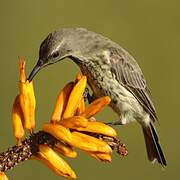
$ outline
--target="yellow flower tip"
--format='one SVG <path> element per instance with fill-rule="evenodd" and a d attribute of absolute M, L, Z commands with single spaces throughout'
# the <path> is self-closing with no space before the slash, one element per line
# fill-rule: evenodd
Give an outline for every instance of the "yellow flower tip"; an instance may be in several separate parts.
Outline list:
<path fill-rule="evenodd" d="M 67 118 L 72 117 L 75 113 L 78 106 L 80 102 L 86 86 L 87 80 L 86 76 L 82 76 L 82 78 L 77 82 L 72 90 L 68 100 L 67 105 L 65 111 L 63 115 L 63 118 Z"/>
<path fill-rule="evenodd" d="M 14 135 L 18 142 L 19 141 L 21 140 L 19 139 L 22 139 L 24 135 L 24 130 L 23 125 L 24 119 L 21 107 L 20 108 L 19 96 L 20 95 L 16 96 L 15 100 L 13 104 L 12 113 L 12 117 L 13 129 Z"/>
<path fill-rule="evenodd" d="M 70 146 L 61 142 L 58 142 L 53 148 L 55 151 L 63 155 L 68 157 L 73 158 L 77 157 L 77 152 L 73 150 L 74 149 Z"/>
<path fill-rule="evenodd" d="M 60 175 L 68 178 L 75 179 L 76 179 L 76 175 L 74 171 L 71 168 L 68 163 L 61 158 L 55 151 L 46 145 L 39 145 L 39 152 L 36 159 L 37 159 L 44 163 L 45 164 L 58 175 Z"/>
<path fill-rule="evenodd" d="M 82 114 L 79 115 L 86 117 L 87 118 L 89 118 L 93 116 L 99 112 L 102 111 L 103 108 L 109 104 L 111 100 L 109 96 L 104 96 L 104 97 L 97 99 L 90 104 L 85 110 Z"/>
<path fill-rule="evenodd" d="M 75 82 L 81 81 L 80 80 L 83 76 L 81 72 L 79 72 L 76 77 Z"/>
<path fill-rule="evenodd" d="M 106 135 L 104 136 L 116 137 L 117 135 L 116 131 L 111 127 L 101 122 L 93 121 L 89 121 L 86 127 L 81 127 L 77 128 L 78 131 L 89 132 L 91 132 L 99 134 Z"/>
<path fill-rule="evenodd" d="M 67 84 L 62 90 L 59 94 L 57 98 L 55 106 L 54 111 L 51 118 L 51 122 L 55 122 L 53 123 L 59 122 L 66 107 L 69 96 L 73 88 L 74 84 L 74 82 L 71 82 Z"/>
<path fill-rule="evenodd" d="M 99 152 L 108 153 L 112 153 L 112 150 L 110 146 L 105 142 L 101 140 L 91 136 L 78 132 L 72 132 L 72 140 L 70 144 L 74 147 L 76 147 L 85 151 Z"/>
<path fill-rule="evenodd" d="M 59 140 L 64 142 L 65 143 L 69 143 L 67 144 L 71 143 L 72 139 L 72 135 L 70 131 L 66 128 L 61 125 L 58 124 L 46 123 L 43 126 L 43 130 L 48 133 L 50 134 Z"/>
<path fill-rule="evenodd" d="M 20 82 L 26 82 L 26 81 L 27 77 L 26 79 L 25 68 L 25 61 L 23 57 L 19 57 L 19 68 L 20 78 Z"/>
<path fill-rule="evenodd" d="M 81 116 L 74 116 L 66 119 L 62 119 L 59 123 L 61 125 L 67 128 L 75 129 L 79 128 L 83 128 L 84 126 L 84 128 L 88 126 L 88 120 L 85 118 Z"/>
<path fill-rule="evenodd" d="M 0 180 L 8 180 L 8 178 L 5 174 L 4 172 L 0 172 Z"/>

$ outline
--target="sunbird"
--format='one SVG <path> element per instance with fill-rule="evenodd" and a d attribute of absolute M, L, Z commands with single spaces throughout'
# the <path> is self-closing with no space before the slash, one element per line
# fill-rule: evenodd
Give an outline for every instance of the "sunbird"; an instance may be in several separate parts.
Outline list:
<path fill-rule="evenodd" d="M 155 108 L 153 104 L 151 94 L 143 74 L 136 60 L 123 48 L 108 38 L 96 33 L 83 28 L 63 28 L 49 34 L 45 39 L 40 46 L 39 55 L 39 59 L 29 76 L 28 80 L 31 81 L 39 70 L 46 66 L 60 61 L 66 58 L 76 63 L 79 67 L 83 75 L 87 76 L 88 83 L 93 93 L 92 98 L 98 98 L 104 96 L 109 96 L 111 99 L 110 107 L 119 115 L 119 120 L 111 123 L 114 125 L 123 125 L 135 121 L 141 125 L 147 150 L 148 159 L 151 161 L 157 160 L 163 167 L 167 165 L 166 160 L 161 147 L 157 133 L 155 129 L 154 122 L 157 121 L 157 117 Z"/>

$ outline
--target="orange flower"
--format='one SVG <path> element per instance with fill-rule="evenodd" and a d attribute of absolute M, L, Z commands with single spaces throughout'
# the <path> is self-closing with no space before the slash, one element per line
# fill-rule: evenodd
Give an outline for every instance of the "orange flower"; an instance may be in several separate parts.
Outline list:
<path fill-rule="evenodd" d="M 26 80 L 25 67 L 25 62 L 23 58 L 20 58 L 19 63 L 20 78 L 19 87 L 20 94 L 19 95 L 20 105 L 23 113 L 24 119 L 24 127 L 28 129 L 32 132 L 32 131 L 35 127 L 35 108 L 36 104 L 34 92 L 33 85 L 33 83 Z"/>
<path fill-rule="evenodd" d="M 64 112 L 63 113 L 63 109 L 64 111 L 67 104 L 68 98 L 73 87 L 74 83 L 72 82 L 71 82 L 67 84 L 62 90 L 59 94 L 57 99 L 54 111 L 52 115 L 51 120 L 53 122 L 57 122 L 63 117 L 61 117 Z"/>
<path fill-rule="evenodd" d="M 48 133 L 55 137 L 56 138 L 60 141 L 62 141 L 66 143 L 70 143 L 72 140 L 72 135 L 70 131 L 68 131 L 70 130 L 66 128 L 61 125 L 57 124 L 49 123 L 45 123 L 43 126 L 43 130 Z"/>
<path fill-rule="evenodd" d="M 57 174 L 59 175 L 73 179 L 76 179 L 76 175 L 69 165 L 54 151 L 49 147 L 46 145 L 40 145 L 39 148 L 39 152 L 36 158 L 44 163 L 52 170 Z"/>
<path fill-rule="evenodd" d="M 93 102 L 88 106 L 90 107 L 88 107 L 84 110 L 85 111 L 81 113 L 81 116 L 83 116 L 87 118 L 89 118 L 93 116 L 99 112 L 106 106 L 110 103 L 111 99 L 107 96 L 105 96 L 103 97 L 98 99 Z"/>
<path fill-rule="evenodd" d="M 83 95 L 84 89 L 85 91 L 86 83 L 87 81 L 86 76 L 82 76 L 82 78 L 77 82 L 72 90 L 70 95 L 68 101 L 65 111 L 63 115 L 63 118 L 67 118 L 72 117 L 75 113 L 78 106 L 81 101 L 81 99 Z"/>
<path fill-rule="evenodd" d="M 17 139 L 17 143 L 24 135 L 24 130 L 23 125 L 24 119 L 22 111 L 19 100 L 19 94 L 15 99 L 13 106 L 12 114 L 13 126 L 14 133 L 15 137 Z"/>

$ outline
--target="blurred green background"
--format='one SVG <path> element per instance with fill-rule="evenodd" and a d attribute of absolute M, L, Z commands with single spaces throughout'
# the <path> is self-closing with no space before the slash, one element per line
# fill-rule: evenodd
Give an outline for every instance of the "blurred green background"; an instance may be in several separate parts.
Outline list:
<path fill-rule="evenodd" d="M 110 164 L 101 163 L 80 152 L 77 159 L 67 159 L 78 175 L 80 180 L 84 179 L 88 180 L 95 179 L 139 179 L 154 180 L 158 179 L 169 180 L 169 178 L 179 179 L 179 173 L 180 159 L 178 152 L 180 149 L 179 140 L 180 136 L 179 131 L 180 122 L 178 116 L 180 104 L 179 100 L 180 86 L 179 81 L 180 73 L 179 69 L 180 63 L 179 47 L 180 37 L 180 1 L 176 0 L 100 0 L 91 0 L 87 1 L 83 0 L 50 0 L 52 1 L 34 0 L 29 1 L 19 0 L 11 1 L 0 0 L 0 91 L 0 122 L 1 126 L 0 135 L 0 150 L 3 151 L 7 148 L 15 143 L 12 132 L 11 115 L 11 111 L 12 103 L 18 91 L 18 56 L 22 55 L 26 57 L 27 70 L 28 74 L 38 59 L 38 51 L 41 41 L 46 37 L 48 33 L 61 27 L 84 27 L 93 31 L 98 32 L 112 39 L 126 49 L 136 58 L 140 65 L 151 88 L 160 121 L 160 125 L 157 124 L 157 128 L 160 135 L 161 141 L 168 163 L 167 169 L 163 170 L 157 164 L 153 165 L 148 162 L 142 132 L 137 124 L 130 124 L 119 128 L 119 135 L 127 145 L 129 152 L 128 157 L 122 158 L 114 153 L 113 158 L 113 162 Z M 42 127 L 42 124 L 50 118 L 58 91 L 69 81 L 73 79 L 79 70 L 77 66 L 68 60 L 57 64 L 44 69 L 37 75 L 34 81 L 37 103 L 37 130 Z M 38 162 L 34 161 L 28 161 L 7 172 L 7 174 L 10 180 L 38 179 L 64 179 L 57 176 L 46 167 Z M 115 114 L 108 108 L 97 117 L 105 122 L 117 118 Z"/>

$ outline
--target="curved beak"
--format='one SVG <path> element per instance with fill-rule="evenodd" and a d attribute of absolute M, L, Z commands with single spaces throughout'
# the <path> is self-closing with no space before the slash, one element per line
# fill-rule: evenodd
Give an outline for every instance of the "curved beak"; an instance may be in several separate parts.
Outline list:
<path fill-rule="evenodd" d="M 36 65 L 31 72 L 27 80 L 29 80 L 29 82 L 32 81 L 32 80 L 37 73 L 41 68 L 42 67 L 38 64 L 36 64 Z"/>

